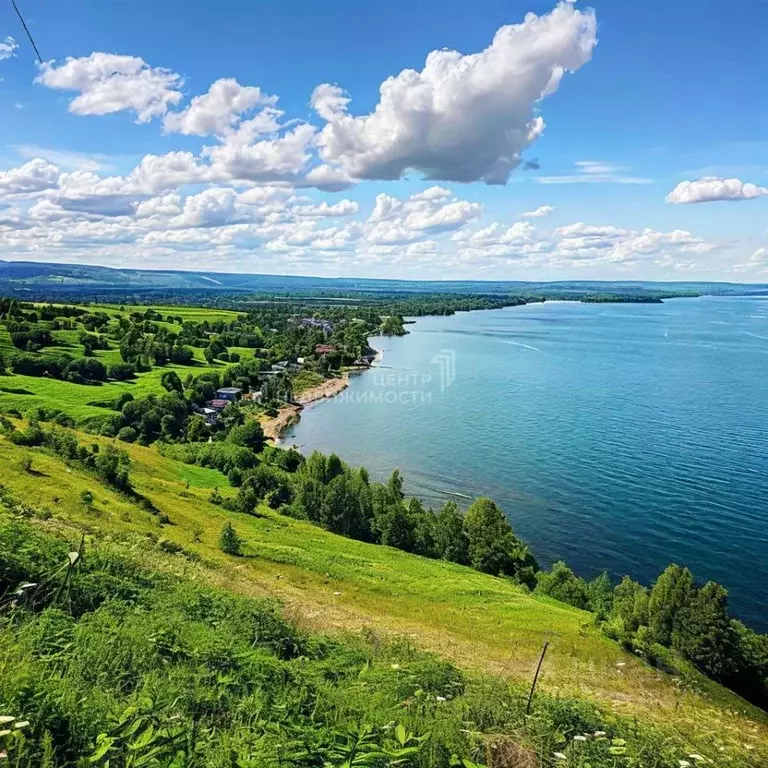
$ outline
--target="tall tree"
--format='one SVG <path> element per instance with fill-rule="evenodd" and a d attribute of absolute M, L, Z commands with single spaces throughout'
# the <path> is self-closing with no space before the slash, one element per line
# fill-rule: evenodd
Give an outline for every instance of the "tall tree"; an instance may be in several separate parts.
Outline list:
<path fill-rule="evenodd" d="M 652 641 L 668 647 L 671 642 L 676 619 L 680 612 L 695 597 L 696 591 L 693 577 L 690 571 L 675 564 L 670 564 L 658 578 L 651 590 L 649 598 L 649 617 L 648 624 Z"/>
<path fill-rule="evenodd" d="M 447 501 L 436 517 L 434 529 L 435 543 L 438 555 L 443 559 L 462 564 L 467 564 L 469 560 L 469 544 L 467 536 L 464 530 L 464 517 L 455 502 Z"/>
<path fill-rule="evenodd" d="M 514 534 L 503 513 L 491 499 L 479 498 L 469 508 L 464 519 L 464 528 L 468 541 L 469 562 L 475 569 L 496 575 L 514 575 L 517 568 L 523 564 L 517 557 L 522 552 L 521 543 Z"/>
<path fill-rule="evenodd" d="M 711 677 L 717 680 L 722 679 L 733 671 L 733 652 L 734 638 L 728 610 L 728 594 L 724 587 L 714 582 L 709 582 L 680 610 L 672 636 L 672 646 Z"/>

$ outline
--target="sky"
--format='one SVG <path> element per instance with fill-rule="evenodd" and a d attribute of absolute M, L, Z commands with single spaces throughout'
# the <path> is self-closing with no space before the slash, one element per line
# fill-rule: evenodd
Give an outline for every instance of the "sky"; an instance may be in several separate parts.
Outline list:
<path fill-rule="evenodd" d="M 92 264 L 118 267 L 323 276 L 500 280 L 633 279 L 768 282 L 768 110 L 763 74 L 768 70 L 766 0 L 598 0 L 574 3 L 551 0 L 438 0 L 243 2 L 212 3 L 199 0 L 16 0 L 43 59 L 38 60 L 10 3 L 0 3 L 0 259 Z"/>

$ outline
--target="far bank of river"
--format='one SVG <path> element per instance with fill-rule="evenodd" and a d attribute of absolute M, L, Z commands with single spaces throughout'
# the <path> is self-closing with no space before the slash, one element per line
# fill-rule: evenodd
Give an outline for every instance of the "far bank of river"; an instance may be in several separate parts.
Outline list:
<path fill-rule="evenodd" d="M 528 541 L 544 564 L 562 558 L 587 577 L 606 569 L 614 578 L 626 573 L 649 582 L 672 560 L 690 566 L 699 579 L 714 579 L 729 587 L 735 612 L 763 631 L 768 630 L 768 521 L 768 399 L 763 395 L 768 373 L 768 300 L 762 298 L 707 298 L 667 300 L 664 304 L 588 304 L 557 302 L 418 319 L 405 337 L 376 338 L 371 343 L 383 351 L 387 365 L 351 378 L 343 395 L 317 403 L 284 432 L 283 443 L 298 445 L 303 452 L 335 452 L 350 464 L 366 466 L 374 479 L 385 479 L 396 466 L 403 470 L 407 491 L 435 507 L 458 494 L 491 496 L 502 505 L 519 535 Z"/>

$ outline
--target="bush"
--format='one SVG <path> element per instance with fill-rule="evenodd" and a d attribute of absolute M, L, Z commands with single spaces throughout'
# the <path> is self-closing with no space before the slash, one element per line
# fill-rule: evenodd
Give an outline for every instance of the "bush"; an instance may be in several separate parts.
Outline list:
<path fill-rule="evenodd" d="M 137 432 L 134 428 L 130 427 L 122 427 L 117 434 L 117 439 L 118 439 L 124 442 L 131 443 L 135 442 L 138 436 Z"/>
<path fill-rule="evenodd" d="M 134 377 L 136 370 L 134 364 L 123 362 L 118 362 L 110 365 L 107 370 L 107 376 L 111 379 L 122 381 L 130 379 Z"/>

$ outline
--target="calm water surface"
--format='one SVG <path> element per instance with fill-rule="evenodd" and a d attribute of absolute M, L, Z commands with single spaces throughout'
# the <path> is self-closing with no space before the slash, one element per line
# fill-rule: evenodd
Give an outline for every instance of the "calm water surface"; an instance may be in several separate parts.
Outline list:
<path fill-rule="evenodd" d="M 595 305 L 561 302 L 419 319 L 405 338 L 374 339 L 373 345 L 384 352 L 380 368 L 358 375 L 339 398 L 310 406 L 285 440 L 306 450 L 334 451 L 351 464 L 367 466 L 376 479 L 384 479 L 396 466 L 404 471 L 408 492 L 436 505 L 459 494 L 492 496 L 504 509 L 518 534 L 531 543 L 543 564 L 563 558 L 585 577 L 606 569 L 614 578 L 626 573 L 648 582 L 671 561 L 690 566 L 698 578 L 719 580 L 730 589 L 733 612 L 765 632 L 768 625 L 768 299 L 709 298 L 672 300 L 660 305 Z"/>

